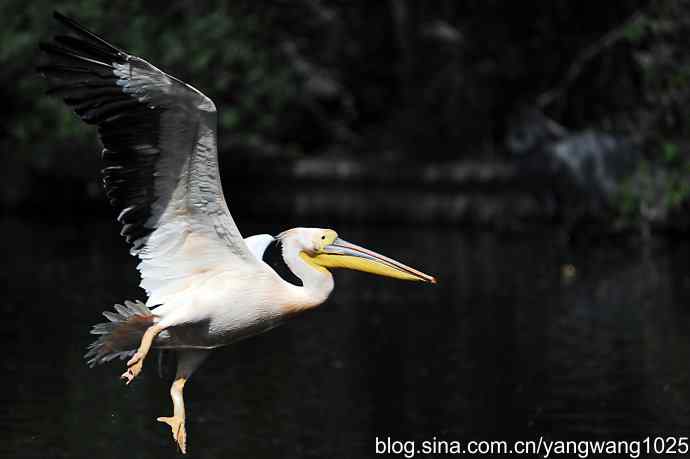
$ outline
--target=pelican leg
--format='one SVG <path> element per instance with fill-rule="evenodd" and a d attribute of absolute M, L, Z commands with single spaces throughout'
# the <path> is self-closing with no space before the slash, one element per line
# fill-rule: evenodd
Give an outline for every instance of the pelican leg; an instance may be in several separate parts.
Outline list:
<path fill-rule="evenodd" d="M 154 324 L 147 329 L 142 337 L 140 345 L 136 352 L 127 363 L 127 370 L 121 375 L 121 379 L 125 380 L 128 385 L 141 371 L 143 364 L 143 362 L 151 347 L 152 343 L 155 338 L 164 328 L 157 324 Z"/>
<path fill-rule="evenodd" d="M 182 454 L 186 454 L 186 437 L 185 420 L 186 416 L 184 404 L 183 391 L 184 385 L 194 372 L 209 354 L 208 350 L 195 350 L 180 350 L 178 353 L 178 361 L 176 375 L 170 389 L 170 393 L 173 404 L 173 415 L 170 417 L 158 417 L 157 420 L 168 424 L 171 428 L 173 438 Z"/>

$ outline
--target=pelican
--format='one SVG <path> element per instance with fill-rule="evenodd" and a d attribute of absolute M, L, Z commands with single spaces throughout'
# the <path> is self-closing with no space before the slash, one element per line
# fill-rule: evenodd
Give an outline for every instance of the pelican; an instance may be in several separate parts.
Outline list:
<path fill-rule="evenodd" d="M 187 452 L 183 390 L 186 382 L 213 349 L 268 330 L 286 320 L 325 302 L 335 286 L 330 269 L 346 268 L 404 280 L 436 283 L 435 278 L 387 257 L 344 240 L 332 229 L 293 228 L 272 236 L 264 233 L 243 239 L 229 211 L 220 184 L 217 149 L 217 114 L 215 104 L 198 90 L 117 47 L 57 11 L 53 16 L 71 32 L 39 45 L 48 61 L 38 69 L 49 81 L 48 93 L 63 99 L 84 122 L 97 125 L 103 148 L 102 159 L 110 165 L 102 170 L 104 189 L 111 204 L 119 211 L 117 218 L 132 255 L 139 257 L 140 286 L 146 291 L 147 301 L 126 301 L 103 313 L 108 321 L 92 327 L 98 339 L 90 345 L 85 356 L 90 367 L 118 358 L 127 360 L 122 379 L 128 384 L 139 375 L 150 349 L 174 349 L 178 365 L 170 391 L 174 414 L 156 419 L 170 426 L 174 440 L 182 454 Z M 285 264 L 301 280 L 301 286 L 285 281 L 262 258 L 270 244 L 278 244 Z"/>

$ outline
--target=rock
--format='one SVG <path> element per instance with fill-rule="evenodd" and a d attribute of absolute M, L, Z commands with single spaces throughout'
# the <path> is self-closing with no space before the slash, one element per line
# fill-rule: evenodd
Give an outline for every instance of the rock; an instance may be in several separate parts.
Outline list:
<path fill-rule="evenodd" d="M 553 183 L 554 190 L 559 196 L 563 206 L 569 206 L 576 202 L 587 207 L 595 214 L 601 214 L 612 207 L 624 180 L 632 175 L 640 159 L 640 152 L 638 147 L 626 138 L 594 130 L 588 130 L 572 133 L 552 120 L 536 109 L 523 109 L 511 121 L 505 143 L 508 150 L 528 174 L 545 178 Z M 561 212 L 566 213 L 571 209 L 565 208 Z"/>
<path fill-rule="evenodd" d="M 508 119 L 508 132 L 505 142 L 505 146 L 510 153 L 517 156 L 522 156 L 532 153 L 536 153 L 550 144 L 567 136 L 568 132 L 565 128 L 547 117 L 540 111 L 536 109 L 527 107 L 519 110 Z"/>
<path fill-rule="evenodd" d="M 455 27 L 454 27 L 444 20 L 439 19 L 423 24 L 421 28 L 421 35 L 427 38 L 442 44 L 457 46 L 462 43 L 463 39 L 462 33 Z"/>
<path fill-rule="evenodd" d="M 591 198 L 607 205 L 611 205 L 616 197 L 624 180 L 632 175 L 640 158 L 639 150 L 625 138 L 595 131 L 589 130 L 581 133 L 570 135 L 548 146 L 547 149 L 558 173 L 564 174 L 571 183 Z"/>

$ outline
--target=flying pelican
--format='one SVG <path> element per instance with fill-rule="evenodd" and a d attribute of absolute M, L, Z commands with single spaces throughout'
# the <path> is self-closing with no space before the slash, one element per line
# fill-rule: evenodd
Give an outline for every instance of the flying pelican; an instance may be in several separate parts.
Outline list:
<path fill-rule="evenodd" d="M 63 99 L 84 122 L 97 125 L 103 146 L 102 157 L 110 165 L 102 170 L 105 193 L 119 213 L 117 221 L 123 225 L 121 233 L 131 245 L 130 253 L 140 259 L 141 286 L 147 293 L 147 303 L 126 301 L 103 314 L 109 321 L 95 325 L 91 332 L 100 337 L 90 345 L 85 357 L 91 367 L 118 358 L 128 359 L 122 378 L 129 384 L 140 372 L 150 348 L 173 349 L 177 355 L 177 371 L 170 390 L 174 415 L 157 419 L 171 426 L 172 436 L 182 453 L 186 453 L 186 437 L 183 386 L 213 349 L 265 331 L 298 314 L 324 303 L 335 286 L 329 268 L 347 268 L 399 279 L 435 283 L 435 278 L 370 250 L 342 240 L 333 229 L 293 228 L 274 236 L 262 234 L 243 239 L 230 214 L 222 192 L 217 159 L 217 116 L 215 104 L 197 89 L 165 73 L 144 60 L 119 49 L 71 19 L 55 12 L 54 17 L 74 33 L 55 37 L 52 42 L 40 44 L 49 61 L 38 69 L 50 81 L 49 93 Z M 262 259 L 267 246 L 279 243 L 285 264 L 301 281 L 301 287 L 285 281 Z"/>

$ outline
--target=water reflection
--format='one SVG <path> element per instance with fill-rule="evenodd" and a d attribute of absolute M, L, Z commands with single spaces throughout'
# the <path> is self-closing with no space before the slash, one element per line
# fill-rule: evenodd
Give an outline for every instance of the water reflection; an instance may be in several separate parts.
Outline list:
<path fill-rule="evenodd" d="M 219 351 L 195 375 L 188 388 L 190 457 L 319 458 L 373 457 L 374 437 L 391 435 L 401 439 L 530 439 L 541 434 L 554 438 L 630 438 L 656 433 L 687 432 L 690 425 L 689 340 L 690 246 L 683 243 L 649 249 L 604 246 L 569 252 L 554 234 L 505 235 L 469 233 L 446 228 L 445 229 L 337 228 L 342 236 L 439 275 L 436 287 L 370 277 L 362 273 L 338 272 L 335 294 L 325 306 L 272 332 Z M 152 364 L 131 388 L 119 383 L 120 365 L 88 370 L 81 359 L 91 323 L 98 321 L 100 311 L 125 298 L 140 298 L 134 267 L 113 224 L 92 222 L 75 230 L 71 223 L 54 227 L 9 220 L 3 222 L 3 249 L 9 262 L 1 267 L 3 284 L 8 286 L 2 306 L 3 373 L 10 390 L 2 393 L 0 457 L 160 457 L 174 454 L 167 427 L 154 422 L 156 416 L 169 414 L 168 381 L 160 381 Z M 564 264 L 572 264 L 577 273 L 568 280 L 561 272 Z"/>

